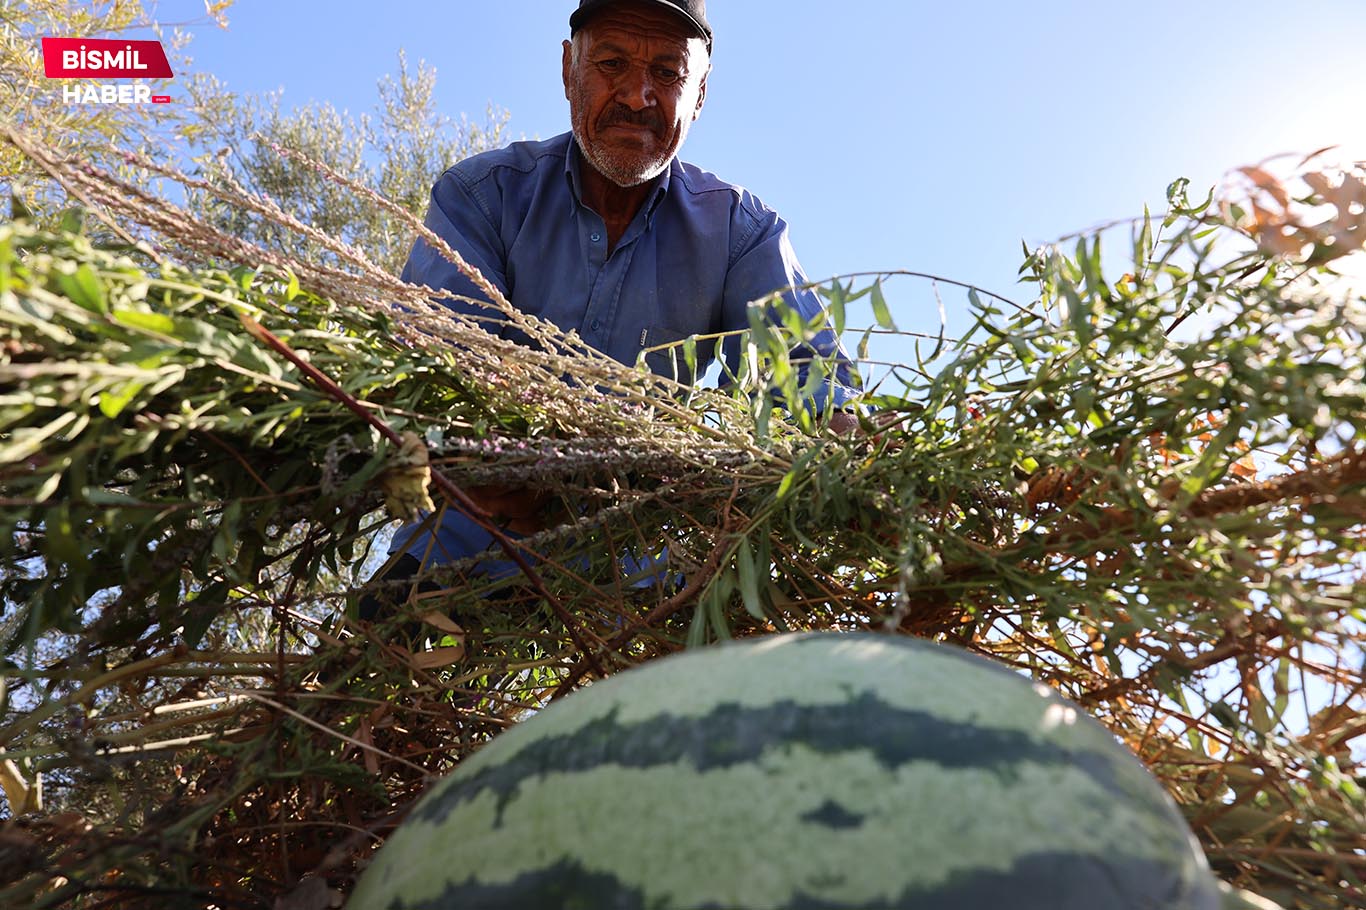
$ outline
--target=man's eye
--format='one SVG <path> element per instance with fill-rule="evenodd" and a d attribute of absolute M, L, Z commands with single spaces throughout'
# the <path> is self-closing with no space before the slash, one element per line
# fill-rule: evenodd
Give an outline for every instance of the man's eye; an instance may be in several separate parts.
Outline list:
<path fill-rule="evenodd" d="M 607 59 L 599 61 L 598 65 L 604 72 L 615 73 L 620 71 L 623 65 L 621 60 L 617 59 Z"/>
<path fill-rule="evenodd" d="M 664 83 L 669 84 L 676 82 L 681 78 L 681 74 L 675 70 L 663 67 L 656 67 L 654 71 L 656 79 Z"/>

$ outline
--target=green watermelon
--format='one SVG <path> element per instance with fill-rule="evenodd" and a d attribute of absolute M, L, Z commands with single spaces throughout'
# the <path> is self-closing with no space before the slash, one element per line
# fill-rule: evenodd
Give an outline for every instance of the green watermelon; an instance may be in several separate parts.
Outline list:
<path fill-rule="evenodd" d="M 918 910 L 1218 910 L 1220 891 L 1175 805 L 1137 759 L 1085 713 L 1045 688 L 977 656 L 920 640 L 880 635 L 809 634 L 752 639 L 662 659 L 590 686 L 501 735 L 426 794 L 363 874 L 349 910 L 552 910 L 674 910 L 678 908 L 914 908 Z"/>

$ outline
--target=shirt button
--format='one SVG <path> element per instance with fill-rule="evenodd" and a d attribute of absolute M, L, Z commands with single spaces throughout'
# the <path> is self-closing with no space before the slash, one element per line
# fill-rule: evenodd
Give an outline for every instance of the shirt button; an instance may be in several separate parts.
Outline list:
<path fill-rule="evenodd" d="M 594 242 L 599 242 L 601 239 L 601 234 L 597 232 L 593 232 L 590 236 L 590 239 Z"/>
<path fill-rule="evenodd" d="M 600 321 L 596 319 L 592 321 L 590 328 L 594 331 L 600 331 L 601 325 Z"/>

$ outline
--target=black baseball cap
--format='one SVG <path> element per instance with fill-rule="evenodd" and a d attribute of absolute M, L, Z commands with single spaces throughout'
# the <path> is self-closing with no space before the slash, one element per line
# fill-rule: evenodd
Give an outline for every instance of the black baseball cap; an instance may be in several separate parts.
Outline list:
<path fill-rule="evenodd" d="M 705 0 L 642 0 L 671 11 L 687 21 L 706 41 L 708 52 L 711 53 L 713 38 L 712 30 L 705 16 Z M 594 13 L 622 1 L 620 0 L 580 0 L 578 7 L 571 15 L 569 22 L 572 34 L 585 24 Z"/>

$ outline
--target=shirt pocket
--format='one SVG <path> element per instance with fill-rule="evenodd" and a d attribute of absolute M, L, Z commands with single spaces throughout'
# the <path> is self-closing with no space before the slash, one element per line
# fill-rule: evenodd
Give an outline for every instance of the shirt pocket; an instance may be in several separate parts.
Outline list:
<path fill-rule="evenodd" d="M 695 384 L 705 371 L 713 356 L 714 343 L 709 340 L 696 342 L 691 346 L 685 342 L 692 334 L 661 326 L 651 326 L 641 330 L 638 340 L 647 368 L 654 374 L 690 385 Z M 693 348 L 691 359 L 688 352 L 689 347 Z"/>

